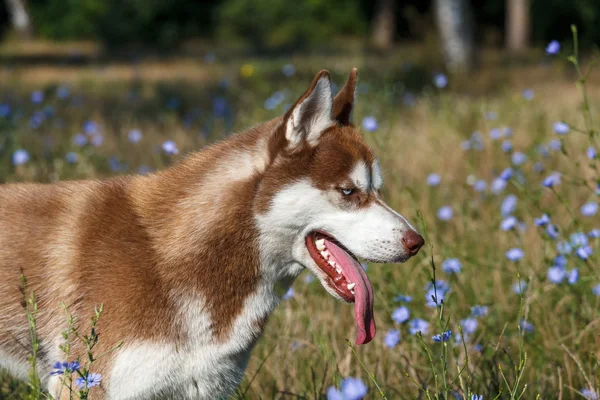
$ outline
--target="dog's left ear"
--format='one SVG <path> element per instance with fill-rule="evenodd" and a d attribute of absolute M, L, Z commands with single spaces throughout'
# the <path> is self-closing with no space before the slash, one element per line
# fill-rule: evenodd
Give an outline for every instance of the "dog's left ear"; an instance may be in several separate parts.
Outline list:
<path fill-rule="evenodd" d="M 305 141 L 312 145 L 317 144 L 320 137 L 324 130 L 337 123 L 332 117 L 333 102 L 331 84 L 331 78 L 328 71 L 322 70 L 315 77 L 310 87 L 288 111 L 284 117 L 285 125 L 286 129 L 285 136 L 288 142 L 288 147 L 293 149 L 296 148 Z"/>
<path fill-rule="evenodd" d="M 354 105 L 355 93 L 357 77 L 357 68 L 352 68 L 352 69 L 347 82 L 335 97 L 333 104 L 333 115 L 340 125 L 345 126 L 351 123 L 351 118 Z"/>

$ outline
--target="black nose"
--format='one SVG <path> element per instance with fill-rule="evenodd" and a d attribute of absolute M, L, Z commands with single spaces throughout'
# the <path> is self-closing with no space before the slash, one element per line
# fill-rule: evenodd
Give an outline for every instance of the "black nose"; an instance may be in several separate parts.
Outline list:
<path fill-rule="evenodd" d="M 404 246 L 407 251 L 411 256 L 417 254 L 420 249 L 424 244 L 424 240 L 422 236 L 416 232 L 412 230 L 410 230 L 402 237 L 402 241 Z"/>

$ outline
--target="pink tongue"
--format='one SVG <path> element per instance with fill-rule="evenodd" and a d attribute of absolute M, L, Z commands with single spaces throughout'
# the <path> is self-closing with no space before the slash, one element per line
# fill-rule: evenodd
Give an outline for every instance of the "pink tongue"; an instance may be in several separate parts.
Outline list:
<path fill-rule="evenodd" d="M 373 316 L 373 292 L 371 284 L 364 270 L 359 262 L 352 257 L 344 250 L 340 248 L 337 244 L 325 239 L 325 245 L 332 256 L 341 267 L 344 275 L 348 280 L 357 284 L 354 288 L 355 294 L 355 319 L 357 330 L 356 344 L 359 345 L 368 343 L 373 339 L 376 333 L 375 322 Z"/>

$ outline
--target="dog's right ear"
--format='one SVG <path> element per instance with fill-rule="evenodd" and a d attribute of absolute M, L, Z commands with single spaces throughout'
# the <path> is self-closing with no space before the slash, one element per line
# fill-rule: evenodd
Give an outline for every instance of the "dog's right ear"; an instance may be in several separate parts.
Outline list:
<path fill-rule="evenodd" d="M 333 109 L 333 116 L 338 123 L 343 126 L 351 125 L 351 118 L 354 106 L 355 93 L 357 78 L 357 68 L 352 68 L 352 69 L 347 82 L 334 98 Z"/>
<path fill-rule="evenodd" d="M 324 130 L 337 123 L 332 117 L 333 102 L 331 84 L 331 78 L 328 71 L 322 70 L 315 77 L 310 87 L 287 112 L 284 117 L 285 135 L 288 144 L 288 148 L 292 150 L 299 147 L 302 143 L 306 142 L 311 145 L 316 145 L 320 137 Z"/>

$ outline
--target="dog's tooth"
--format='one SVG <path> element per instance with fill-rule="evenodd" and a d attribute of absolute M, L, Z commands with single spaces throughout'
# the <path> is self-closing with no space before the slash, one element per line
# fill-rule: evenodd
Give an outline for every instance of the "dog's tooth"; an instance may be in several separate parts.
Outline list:
<path fill-rule="evenodd" d="M 342 272 L 341 268 L 338 266 L 336 266 L 336 272 L 339 274 L 343 273 Z"/>
<path fill-rule="evenodd" d="M 350 290 L 351 294 L 353 294 L 354 296 L 355 292 L 354 290 Z"/>
<path fill-rule="evenodd" d="M 323 252 L 322 250 L 320 254 L 326 259 L 330 256 L 330 254 L 328 250 L 324 250 Z"/>
<path fill-rule="evenodd" d="M 348 290 L 353 290 L 356 284 L 354 283 L 349 283 L 347 286 Z"/>
<path fill-rule="evenodd" d="M 332 265 L 330 266 L 335 267 L 336 265 L 335 261 L 331 260 L 328 260 L 329 265 Z"/>
<path fill-rule="evenodd" d="M 325 250 L 324 239 L 320 239 L 315 241 L 316 248 L 320 251 L 321 251 Z"/>

